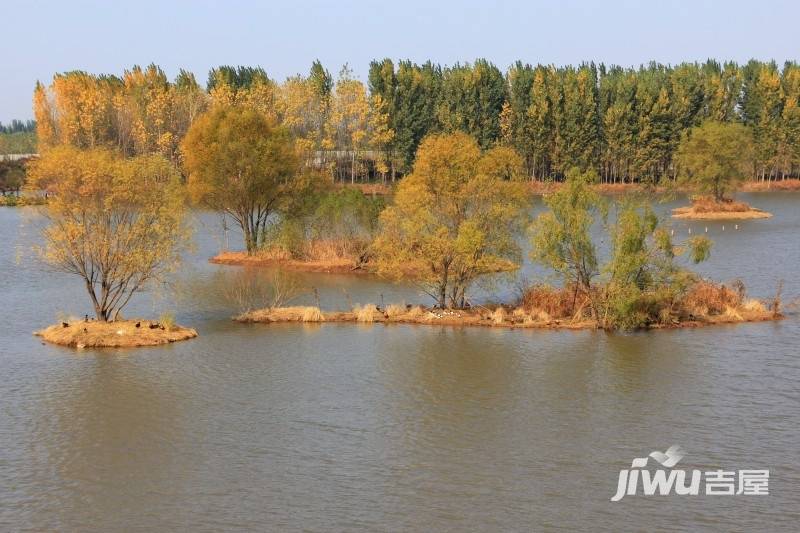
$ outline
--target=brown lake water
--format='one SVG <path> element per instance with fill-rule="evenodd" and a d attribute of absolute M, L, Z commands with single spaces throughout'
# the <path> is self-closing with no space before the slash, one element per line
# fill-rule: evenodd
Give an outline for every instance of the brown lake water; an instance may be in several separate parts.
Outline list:
<path fill-rule="evenodd" d="M 229 320 L 234 311 L 221 296 L 220 287 L 237 269 L 207 264 L 221 243 L 218 220 L 207 213 L 196 217 L 196 250 L 188 257 L 173 286 L 136 298 L 126 315 L 154 316 L 174 310 L 177 322 L 197 328 L 198 339 L 163 347 L 120 350 L 75 350 L 42 344 L 30 331 L 54 322 L 60 312 L 82 316 L 91 309 L 77 279 L 46 272 L 21 253 L 35 241 L 33 209 L 0 209 L 0 531 L 8 531 L 722 531 L 798 531 L 800 515 L 800 325 L 795 314 L 780 322 L 626 334 L 381 325 L 239 325 Z M 753 296 L 772 297 L 778 280 L 785 279 L 785 299 L 800 295 L 800 193 L 740 195 L 775 218 L 735 223 L 674 222 L 676 235 L 707 231 L 716 243 L 710 260 L 699 270 L 720 280 L 743 279 Z M 632 460 L 679 443 L 688 452 L 678 467 L 705 470 L 770 469 L 769 496 L 629 496 L 612 504 L 619 474 Z M 334 308 L 353 302 L 425 301 L 414 288 L 365 277 L 316 275 L 299 275 L 303 284 L 318 288 L 323 307 Z M 527 276 L 539 273 L 526 265 Z"/>

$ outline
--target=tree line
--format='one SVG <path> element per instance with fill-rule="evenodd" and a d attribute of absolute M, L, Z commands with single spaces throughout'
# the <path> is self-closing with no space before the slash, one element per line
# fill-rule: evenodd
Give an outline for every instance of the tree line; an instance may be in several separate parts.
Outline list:
<path fill-rule="evenodd" d="M 36 123 L 32 120 L 23 121 L 15 119 L 7 125 L 0 122 L 0 133 L 5 134 L 9 134 L 25 132 L 34 132 L 36 128 Z"/>
<path fill-rule="evenodd" d="M 27 154 L 36 152 L 36 126 L 35 121 L 29 120 L 27 121 L 15 120 L 8 124 L 4 124 L 0 121 L 0 155 L 9 154 Z"/>
<path fill-rule="evenodd" d="M 515 148 L 523 158 L 526 172 L 531 179 L 562 179 L 571 166 L 595 170 L 603 182 L 657 181 L 678 175 L 674 157 L 683 133 L 706 120 L 740 123 L 751 129 L 756 145 L 752 176 L 765 180 L 799 175 L 800 167 L 800 70 L 795 62 L 786 63 L 781 70 L 774 62 L 751 61 L 744 65 L 728 62 L 683 63 L 675 67 L 654 63 L 634 69 L 591 63 L 562 67 L 516 63 L 504 74 L 487 60 L 445 68 L 429 63 L 419 65 L 385 59 L 370 65 L 369 82 L 371 91 L 381 95 L 389 107 L 389 125 L 396 133 L 389 147 L 408 169 L 420 139 L 432 132 L 467 131 L 484 149 L 498 143 Z"/>
<path fill-rule="evenodd" d="M 706 120 L 742 124 L 750 131 L 755 142 L 751 177 L 761 180 L 800 176 L 800 68 L 792 61 L 779 68 L 774 62 L 722 63 L 713 60 L 669 66 L 654 63 L 634 69 L 590 63 L 561 67 L 515 63 L 505 73 L 485 59 L 451 66 L 385 59 L 371 62 L 366 85 L 357 79 L 346 65 L 336 79 L 316 60 L 307 75 L 297 75 L 277 83 L 262 68 L 222 66 L 211 70 L 204 88 L 185 70 L 171 82 L 158 66 L 134 67 L 120 77 L 76 72 L 57 74 L 48 87 L 38 82 L 33 99 L 40 143 L 45 147 L 64 143 L 83 148 L 111 146 L 130 156 L 156 152 L 179 164 L 179 145 L 194 120 L 213 106 L 243 106 L 263 113 L 272 123 L 286 127 L 296 141 L 300 160 L 305 166 L 323 169 L 338 181 L 387 180 L 410 172 L 418 145 L 427 134 L 466 132 L 484 149 L 500 144 L 514 149 L 521 155 L 526 176 L 538 180 L 562 179 L 570 167 L 595 170 L 604 183 L 655 181 L 677 177 L 676 150 L 684 132 Z"/>

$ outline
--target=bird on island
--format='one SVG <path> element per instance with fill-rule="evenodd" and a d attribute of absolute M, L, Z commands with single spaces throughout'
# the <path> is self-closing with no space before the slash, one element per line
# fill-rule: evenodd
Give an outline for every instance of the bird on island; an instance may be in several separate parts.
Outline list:
<path fill-rule="evenodd" d="M 135 325 L 136 328 L 140 328 L 141 324 L 141 323 L 137 321 Z"/>
<path fill-rule="evenodd" d="M 67 328 L 69 327 L 69 323 L 65 322 L 62 322 L 62 326 L 63 328 Z"/>

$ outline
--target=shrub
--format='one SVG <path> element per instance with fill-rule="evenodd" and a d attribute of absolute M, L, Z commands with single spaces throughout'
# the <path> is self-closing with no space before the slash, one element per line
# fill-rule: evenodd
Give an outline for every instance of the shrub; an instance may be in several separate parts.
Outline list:
<path fill-rule="evenodd" d="M 741 299 L 740 292 L 732 289 L 723 284 L 716 284 L 702 279 L 691 286 L 681 301 L 683 308 L 692 314 L 700 316 L 705 315 L 718 315 L 724 313 L 728 307 L 737 308 L 741 303 Z"/>
<path fill-rule="evenodd" d="M 491 319 L 494 324 L 502 324 L 506 321 L 508 314 L 506 310 L 502 306 L 498 306 L 491 315 Z"/>
<path fill-rule="evenodd" d="M 692 198 L 692 210 L 697 213 L 718 212 L 745 212 L 750 210 L 750 207 L 745 203 L 726 198 L 719 201 L 715 200 L 713 197 L 705 196 L 700 196 Z"/>
<path fill-rule="evenodd" d="M 525 289 L 518 304 L 531 314 L 537 311 L 542 311 L 552 318 L 565 318 L 572 317 L 578 307 L 585 303 L 586 295 L 578 294 L 574 287 L 558 288 L 540 284 L 535 284 Z"/>

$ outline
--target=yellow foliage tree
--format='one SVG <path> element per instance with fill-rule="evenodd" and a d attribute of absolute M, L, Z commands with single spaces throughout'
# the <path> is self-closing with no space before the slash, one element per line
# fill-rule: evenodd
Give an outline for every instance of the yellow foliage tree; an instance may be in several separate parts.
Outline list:
<path fill-rule="evenodd" d="M 368 132 L 370 147 L 379 154 L 376 160 L 376 170 L 381 174 L 385 182 L 385 176 L 389 169 L 389 165 L 392 163 L 389 148 L 395 136 L 395 132 L 391 128 L 389 124 L 389 116 L 387 104 L 379 94 L 373 94 L 370 99 L 370 112 L 368 124 L 369 128 Z"/>
<path fill-rule="evenodd" d="M 381 214 L 381 231 L 374 244 L 379 272 L 392 278 L 414 280 L 442 307 L 463 307 L 466 302 L 466 292 L 472 282 L 482 275 L 518 268 L 521 257 L 516 237 L 527 220 L 528 196 L 523 182 L 504 179 L 506 164 L 519 164 L 517 158 L 507 162 L 502 156 L 505 152 L 491 150 L 482 155 L 476 140 L 462 132 L 446 135 L 432 135 L 423 140 L 418 151 L 412 173 L 399 184 L 393 204 Z M 510 175 L 524 175 L 521 166 Z"/>
<path fill-rule="evenodd" d="M 161 279 L 177 265 L 189 235 L 183 223 L 184 195 L 180 178 L 173 165 L 160 156 L 152 155 L 126 159 L 109 150 L 101 149 L 80 150 L 70 146 L 60 146 L 50 150 L 31 164 L 29 171 L 29 187 L 53 193 L 45 211 L 50 223 L 43 231 L 44 244 L 39 250 L 42 259 L 54 269 L 81 277 L 91 299 L 97 319 L 103 321 L 115 320 L 134 294 L 153 282 Z"/>
<path fill-rule="evenodd" d="M 351 162 L 351 182 L 355 182 L 359 157 L 359 152 L 366 149 L 368 145 L 368 135 L 370 107 L 366 89 L 360 81 L 352 78 L 352 74 L 346 64 L 336 84 L 333 95 L 330 117 L 327 127 L 326 144 L 329 148 L 350 152 Z"/>
<path fill-rule="evenodd" d="M 263 114 L 250 108 L 217 106 L 194 122 L 182 143 L 182 151 L 190 192 L 195 200 L 232 217 L 242 230 L 248 254 L 253 254 L 264 242 L 266 230 L 271 216 L 277 214 L 289 204 L 305 183 L 299 172 L 297 157 L 290 134 L 285 128 L 273 126 Z"/>
<path fill-rule="evenodd" d="M 314 152 L 321 150 L 328 109 L 328 99 L 319 93 L 310 79 L 299 76 L 288 78 L 280 88 L 279 109 L 278 113 L 281 119 L 281 124 L 289 129 L 295 139 L 298 155 L 309 163 L 314 156 Z"/>

